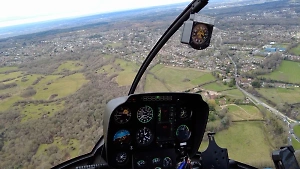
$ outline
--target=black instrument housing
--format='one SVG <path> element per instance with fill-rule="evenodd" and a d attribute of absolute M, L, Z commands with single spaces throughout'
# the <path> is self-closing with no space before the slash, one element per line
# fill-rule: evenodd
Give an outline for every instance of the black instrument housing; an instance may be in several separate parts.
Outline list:
<path fill-rule="evenodd" d="M 186 154 L 193 156 L 197 153 L 204 134 L 207 122 L 209 111 L 207 103 L 203 101 L 201 95 L 192 93 L 144 93 L 142 94 L 135 94 L 128 96 L 117 98 L 110 101 L 107 105 L 103 121 L 104 137 L 107 161 L 108 165 L 117 168 L 132 168 L 134 164 L 130 162 L 120 166 L 116 162 L 115 157 L 116 153 L 122 151 L 127 153 L 129 157 L 129 161 L 132 161 L 132 157 L 143 152 L 149 152 L 148 155 L 152 157 L 158 156 L 164 151 L 172 149 L 176 152 L 171 158 L 177 158 L 182 152 L 177 151 L 181 148 L 181 143 L 184 142 Z M 158 108 L 163 106 L 174 109 L 175 116 L 171 126 L 174 134 L 169 140 L 161 141 L 155 137 L 159 134 L 158 117 Z M 148 127 L 154 135 L 154 139 L 151 144 L 144 146 L 140 146 L 136 143 L 135 138 L 137 130 L 143 127 Z M 130 145 L 126 147 L 119 147 L 113 143 L 113 139 L 116 132 L 123 129 L 130 131 L 131 139 Z M 119 124 L 115 122 L 114 113 L 120 106 L 128 107 L 131 111 L 131 119 L 125 124 Z M 154 115 L 152 120 L 148 123 L 142 123 L 137 120 L 137 110 L 144 105 L 152 107 Z M 174 131 L 181 124 L 187 125 L 191 132 L 190 138 L 186 141 L 179 141 L 176 137 Z M 188 119 L 182 120 L 178 116 L 179 107 L 184 107 L 191 111 L 192 113 Z"/>

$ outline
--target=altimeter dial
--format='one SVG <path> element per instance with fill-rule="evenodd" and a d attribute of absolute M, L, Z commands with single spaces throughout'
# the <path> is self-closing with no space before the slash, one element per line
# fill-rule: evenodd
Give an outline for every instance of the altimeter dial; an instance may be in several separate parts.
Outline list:
<path fill-rule="evenodd" d="M 142 123 L 147 123 L 152 120 L 153 116 L 153 109 L 149 106 L 143 106 L 145 107 L 141 107 L 137 112 L 137 119 Z"/>

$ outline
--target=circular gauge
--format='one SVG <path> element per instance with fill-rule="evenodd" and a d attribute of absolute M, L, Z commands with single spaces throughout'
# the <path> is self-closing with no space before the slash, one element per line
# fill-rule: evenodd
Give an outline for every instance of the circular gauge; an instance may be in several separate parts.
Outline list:
<path fill-rule="evenodd" d="M 127 160 L 128 157 L 126 152 L 121 152 L 117 154 L 116 157 L 116 162 L 119 164 L 124 164 Z"/>
<path fill-rule="evenodd" d="M 141 107 L 137 112 L 137 119 L 142 123 L 148 123 L 153 117 L 153 109 L 149 106 L 143 106 L 145 107 Z"/>
<path fill-rule="evenodd" d="M 156 164 L 160 164 L 161 160 L 160 158 L 153 158 L 152 161 L 152 163 L 156 165 Z"/>
<path fill-rule="evenodd" d="M 136 161 L 138 162 L 136 163 L 138 167 L 144 167 L 146 165 L 146 161 L 144 160 L 138 160 L 140 161 Z"/>
<path fill-rule="evenodd" d="M 123 145 L 129 144 L 131 140 L 131 137 L 129 131 L 125 130 L 120 130 L 114 135 L 113 140 L 114 144 Z"/>
<path fill-rule="evenodd" d="M 176 137 L 177 137 L 179 141 L 184 142 L 182 141 L 186 141 L 190 138 L 191 134 L 190 130 L 189 130 L 188 126 L 184 125 L 181 125 L 177 128 L 176 133 Z"/>
<path fill-rule="evenodd" d="M 172 159 L 169 157 L 165 157 L 163 161 L 163 167 L 168 168 L 168 167 L 172 167 Z"/>
<path fill-rule="evenodd" d="M 208 38 L 209 33 L 208 30 L 207 26 L 204 24 L 197 24 L 197 25 L 193 27 L 192 33 L 192 37 L 191 37 L 193 42 L 198 45 L 200 45 L 206 42 Z"/>
<path fill-rule="evenodd" d="M 115 110 L 114 119 L 117 123 L 122 124 L 127 123 L 131 118 L 131 113 L 129 109 L 130 108 L 122 107 L 123 106 L 119 107 Z"/>
<path fill-rule="evenodd" d="M 153 138 L 153 135 L 150 129 L 146 127 L 144 127 L 142 128 L 137 131 L 136 138 L 138 144 L 144 146 L 148 145 L 152 142 Z"/>
<path fill-rule="evenodd" d="M 187 107 L 182 107 L 184 108 L 180 108 L 180 112 L 179 117 L 182 119 L 184 119 L 191 116 L 191 112 L 190 112 L 185 108 Z"/>

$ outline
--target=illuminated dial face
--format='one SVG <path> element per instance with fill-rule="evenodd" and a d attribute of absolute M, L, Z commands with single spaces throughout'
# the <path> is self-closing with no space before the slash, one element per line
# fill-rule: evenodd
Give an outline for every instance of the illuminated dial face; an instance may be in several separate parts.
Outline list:
<path fill-rule="evenodd" d="M 179 117 L 182 119 L 188 118 L 192 115 L 192 111 L 186 109 L 188 108 L 184 107 L 182 108 L 180 108 L 180 112 Z"/>
<path fill-rule="evenodd" d="M 184 125 L 181 125 L 177 128 L 176 133 L 176 137 L 177 137 L 179 141 L 186 141 L 190 138 L 191 134 L 190 130 L 189 130 L 188 126 Z"/>
<path fill-rule="evenodd" d="M 142 127 L 144 128 L 139 129 L 136 135 L 136 139 L 138 144 L 144 146 L 148 145 L 153 141 L 153 137 L 154 137 L 150 129 L 146 127 Z"/>
<path fill-rule="evenodd" d="M 148 123 L 153 117 L 153 109 L 149 106 L 146 106 L 142 107 L 138 110 L 137 115 L 137 119 L 142 123 Z"/>
<path fill-rule="evenodd" d="M 165 157 L 163 161 L 163 167 L 168 168 L 168 167 L 172 167 L 172 159 L 169 157 Z"/>
<path fill-rule="evenodd" d="M 128 145 L 131 141 L 131 139 L 130 134 L 128 130 L 120 130 L 114 135 L 113 140 L 114 144 L 121 145 Z"/>
<path fill-rule="evenodd" d="M 188 115 L 186 108 L 181 108 L 180 114 L 180 118 L 182 118 L 182 119 L 187 117 Z"/>
<path fill-rule="evenodd" d="M 129 108 L 124 107 L 120 106 L 122 107 L 117 108 L 114 115 L 114 119 L 117 123 L 122 124 L 127 123 L 131 118 L 131 113 L 129 109 Z"/>
<path fill-rule="evenodd" d="M 208 38 L 209 33 L 208 30 L 207 26 L 204 24 L 198 24 L 195 26 L 194 27 L 192 31 L 192 40 L 195 44 L 200 45 L 204 43 Z"/>
<path fill-rule="evenodd" d="M 126 153 L 125 152 L 121 152 L 117 154 L 116 158 L 116 162 L 119 164 L 124 164 L 127 160 L 128 157 Z"/>

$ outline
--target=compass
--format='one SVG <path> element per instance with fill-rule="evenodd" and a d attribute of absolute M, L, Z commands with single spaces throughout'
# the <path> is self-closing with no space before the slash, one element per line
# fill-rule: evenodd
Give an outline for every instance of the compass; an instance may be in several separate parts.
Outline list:
<path fill-rule="evenodd" d="M 207 43 L 207 41 L 209 37 L 209 33 L 208 28 L 206 24 L 198 23 L 200 24 L 195 25 L 193 28 L 191 38 L 193 43 L 197 45 L 203 45 L 206 41 Z"/>

